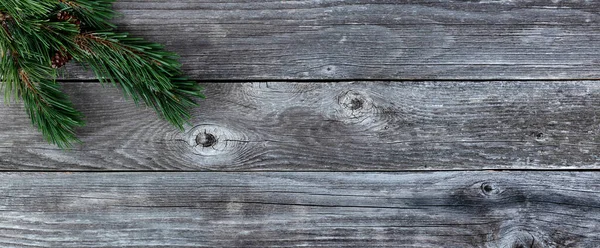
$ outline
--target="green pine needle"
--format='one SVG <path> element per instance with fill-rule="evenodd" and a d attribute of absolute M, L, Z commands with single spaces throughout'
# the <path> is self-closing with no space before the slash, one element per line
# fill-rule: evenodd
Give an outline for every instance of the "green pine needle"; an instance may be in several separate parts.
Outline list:
<path fill-rule="evenodd" d="M 17 97 L 22 99 L 24 103 L 26 111 L 32 120 L 32 124 L 38 128 L 47 140 L 61 148 L 68 148 L 72 146 L 72 143 L 78 141 L 74 129 L 84 125 L 81 114 L 75 109 L 66 95 L 60 91 L 59 86 L 55 81 L 48 79 L 51 75 L 52 71 L 50 67 L 44 66 L 34 61 L 13 54 L 3 56 L 0 62 L 2 66 L 0 70 L 4 84 L 5 96 L 5 100 Z"/>
<path fill-rule="evenodd" d="M 57 70 L 65 61 L 71 58 L 91 68 L 101 82 L 110 83 L 121 88 L 125 95 L 137 103 L 141 102 L 150 107 L 170 123 L 181 129 L 191 117 L 188 109 L 197 106 L 196 98 L 203 98 L 202 89 L 197 83 L 186 78 L 183 74 L 176 54 L 164 50 L 162 45 L 131 37 L 126 34 L 114 32 L 115 26 L 109 22 L 116 14 L 112 9 L 113 0 L 1 0 L 0 5 L 0 70 L 1 88 L 6 102 L 21 98 L 34 126 L 38 128 L 47 140 L 61 148 L 68 148 L 79 141 L 75 134 L 75 129 L 84 125 L 82 114 L 78 112 L 56 82 Z"/>
<path fill-rule="evenodd" d="M 180 65 L 176 59 L 176 55 L 163 50 L 162 46 L 136 38 L 131 38 L 126 34 L 105 33 L 93 33 L 81 34 L 75 39 L 79 49 L 77 53 L 73 53 L 74 58 L 87 64 L 102 82 L 119 83 L 125 94 L 136 102 L 142 101 L 155 110 L 171 123 L 181 129 L 190 116 L 188 109 L 197 105 L 192 97 L 202 97 L 201 88 L 198 84 L 181 77 Z"/>
<path fill-rule="evenodd" d="M 65 11 L 72 10 L 77 17 L 81 18 L 81 22 L 82 21 L 95 30 L 107 30 L 114 29 L 115 25 L 109 22 L 116 14 L 112 9 L 112 4 L 115 0 L 94 0 L 90 1 L 80 0 L 71 0 L 69 1 L 65 1 L 60 4 L 60 7 Z"/>

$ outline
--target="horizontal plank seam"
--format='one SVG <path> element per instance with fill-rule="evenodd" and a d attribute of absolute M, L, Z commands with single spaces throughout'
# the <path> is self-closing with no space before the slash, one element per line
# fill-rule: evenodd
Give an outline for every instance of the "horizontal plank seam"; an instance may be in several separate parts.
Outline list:
<path fill-rule="evenodd" d="M 427 170 L 375 170 L 339 170 L 335 171 L 313 170 L 297 170 L 293 171 L 287 170 L 238 170 L 234 171 L 218 170 L 202 171 L 204 170 L 0 170 L 0 173 L 79 173 L 83 174 L 88 173 L 102 173 L 106 174 L 129 173 L 229 173 L 234 174 L 245 173 L 243 174 L 252 173 L 308 173 L 312 174 L 317 173 L 424 173 L 447 172 L 600 172 L 600 168 L 596 169 L 591 169 L 587 168 L 581 169 L 530 169 L 519 168 L 515 169 L 457 169 L 455 170 L 451 169 L 445 170 L 441 169 Z"/>
<path fill-rule="evenodd" d="M 355 82 L 359 81 L 364 82 L 492 82 L 496 81 L 507 82 L 563 82 L 600 81 L 600 78 L 596 79 L 584 79 L 586 78 L 578 79 L 503 79 L 499 78 L 497 79 L 246 79 L 233 79 L 229 80 L 223 79 L 189 79 L 192 81 L 197 81 L 203 83 L 256 83 L 271 82 L 308 83 L 332 83 Z M 100 83 L 100 80 L 90 79 L 83 79 L 79 80 L 75 79 L 62 79 L 56 81 L 67 84 L 72 83 L 80 83 L 84 82 L 93 83 Z"/>

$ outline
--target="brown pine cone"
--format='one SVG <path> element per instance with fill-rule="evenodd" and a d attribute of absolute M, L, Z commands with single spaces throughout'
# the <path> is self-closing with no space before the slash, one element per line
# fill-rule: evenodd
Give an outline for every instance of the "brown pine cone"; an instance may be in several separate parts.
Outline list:
<path fill-rule="evenodd" d="M 11 18 L 10 17 L 7 13 L 0 12 L 0 22 L 2 26 L 4 29 L 8 29 L 8 27 L 7 20 Z"/>
<path fill-rule="evenodd" d="M 51 63 L 52 68 L 56 68 L 54 69 L 60 68 L 67 64 L 72 58 L 73 57 L 69 54 L 62 53 L 60 52 L 56 52 L 54 56 L 52 58 L 52 65 Z"/>
<path fill-rule="evenodd" d="M 61 21 L 68 21 L 78 26 L 82 25 L 81 24 L 81 21 L 79 20 L 73 15 L 68 12 L 64 11 L 60 11 L 62 12 L 57 13 L 57 19 Z"/>

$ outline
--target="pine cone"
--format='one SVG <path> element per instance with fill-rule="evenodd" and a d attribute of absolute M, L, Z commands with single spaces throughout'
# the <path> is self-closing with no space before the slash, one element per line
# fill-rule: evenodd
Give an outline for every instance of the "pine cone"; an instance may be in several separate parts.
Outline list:
<path fill-rule="evenodd" d="M 10 17 L 8 14 L 1 12 L 0 13 L 0 23 L 1 23 L 3 28 L 6 30 L 8 29 L 8 27 L 7 20 L 11 18 Z"/>
<path fill-rule="evenodd" d="M 72 58 L 73 57 L 69 54 L 67 54 L 60 52 L 56 52 L 54 57 L 52 59 L 52 68 L 60 68 L 67 64 Z"/>
<path fill-rule="evenodd" d="M 60 11 L 62 12 L 58 12 L 57 17 L 58 20 L 61 21 L 68 21 L 78 26 L 82 25 L 81 24 L 81 21 L 79 20 L 73 15 L 68 12 L 64 11 Z"/>

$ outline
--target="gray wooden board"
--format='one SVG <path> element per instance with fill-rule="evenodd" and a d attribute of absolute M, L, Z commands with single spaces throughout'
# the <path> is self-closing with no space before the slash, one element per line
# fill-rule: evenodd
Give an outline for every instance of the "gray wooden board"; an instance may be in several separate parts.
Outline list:
<path fill-rule="evenodd" d="M 31 125 L 21 105 L 0 106 L 0 168 L 4 170 L 161 170 L 234 171 L 368 171 L 498 169 L 598 169 L 600 149 L 600 84 L 594 81 L 548 82 L 495 82 L 370 82 L 306 83 L 279 82 L 259 83 L 205 83 L 207 97 L 194 112 L 194 118 L 184 132 L 180 132 L 159 119 L 153 112 L 123 99 L 119 91 L 109 86 L 104 87 L 97 83 L 64 83 L 64 90 L 70 94 L 76 105 L 86 116 L 87 126 L 77 131 L 83 143 L 70 151 L 62 151 L 46 143 Z"/>
<path fill-rule="evenodd" d="M 48 172 L 0 173 L 0 247 L 518 247 L 597 247 L 600 240 L 600 173 L 572 171 L 597 168 L 600 160 L 600 83 L 580 80 L 600 77 L 600 3 L 596 1 L 416 1 L 322 0 L 318 1 L 182 0 L 119 0 L 114 7 L 125 15 L 115 20 L 121 30 L 156 41 L 181 54 L 184 71 L 193 78 L 203 80 L 265 80 L 261 83 L 205 83 L 207 97 L 184 132 L 178 132 L 147 110 L 125 100 L 117 90 L 94 82 L 79 83 L 74 81 L 94 78 L 76 66 L 69 66 L 63 79 L 72 79 L 63 86 L 86 116 L 88 126 L 77 131 L 84 143 L 67 152 L 45 143 L 31 125 L 20 104 L 0 107 L 0 170 Z M 457 81 L 364 82 L 359 80 L 452 79 Z M 63 171 L 122 170 L 114 173 L 69 173 Z M 353 80 L 357 82 L 315 83 L 316 79 Z M 486 169 L 565 170 L 561 171 L 490 171 Z M 501 79 L 575 80 L 569 81 L 505 81 Z M 306 82 L 272 82 L 284 79 L 306 79 Z M 457 170 L 430 173 L 419 170 Z M 474 79 L 501 81 L 460 81 Z"/>
<path fill-rule="evenodd" d="M 596 247 L 600 239 L 600 174 L 585 172 L 481 172 L 364 173 L 302 172 L 225 173 L 207 172 L 164 173 L 0 173 L 0 246 L 5 247 L 346 247 L 576 247 Z"/>
<path fill-rule="evenodd" d="M 168 48 L 181 54 L 185 71 L 197 79 L 473 79 L 591 79 L 600 77 L 599 61 L 600 55 L 600 5 L 598 1 L 452 1 L 440 0 L 418 1 L 324 0 L 320 1 L 214 0 L 173 0 L 119 0 L 114 5 L 124 15 L 115 21 L 125 31 L 165 44 Z M 71 78 L 88 78 L 89 74 L 82 74 L 77 70 L 71 70 Z"/>

